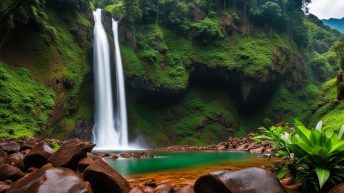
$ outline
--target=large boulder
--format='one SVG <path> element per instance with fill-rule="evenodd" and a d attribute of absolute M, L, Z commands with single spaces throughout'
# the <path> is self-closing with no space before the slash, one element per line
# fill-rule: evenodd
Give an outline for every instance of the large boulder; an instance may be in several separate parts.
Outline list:
<path fill-rule="evenodd" d="M 83 158 L 78 162 L 78 171 L 82 171 L 81 172 L 85 170 L 90 164 L 94 163 L 97 158 L 95 159 L 90 156 L 87 156 Z"/>
<path fill-rule="evenodd" d="M 110 166 L 102 160 L 101 159 L 97 159 L 96 161 L 91 164 L 85 169 L 84 174 L 84 180 L 88 181 L 91 183 L 94 193 L 105 193 L 109 192 L 124 193 L 129 193 L 132 188 L 128 182 L 117 172 Z"/>
<path fill-rule="evenodd" d="M 340 183 L 342 184 L 337 185 L 331 189 L 328 193 L 344 193 L 344 183 Z"/>
<path fill-rule="evenodd" d="M 20 152 L 11 154 L 9 156 L 8 155 L 4 161 L 5 164 L 8 164 L 14 166 L 23 170 L 25 169 L 24 162 L 23 163 L 24 155 Z"/>
<path fill-rule="evenodd" d="M 20 146 L 19 143 L 13 141 L 11 142 L 2 142 L 0 145 L 0 146 L 3 150 L 9 154 L 18 152 L 20 150 Z"/>
<path fill-rule="evenodd" d="M 46 164 L 48 159 L 51 157 L 54 152 L 53 150 L 47 143 L 41 142 L 32 148 L 30 152 L 25 156 L 24 160 L 23 160 L 25 165 L 27 168 L 34 167 L 39 168 Z"/>
<path fill-rule="evenodd" d="M 91 185 L 87 182 L 84 182 L 75 172 L 69 169 L 65 168 L 53 167 L 45 166 L 40 169 L 13 183 L 6 193 L 66 193 L 92 193 Z"/>
<path fill-rule="evenodd" d="M 207 175 L 199 177 L 197 180 L 194 187 L 195 193 L 250 193 L 286 193 L 280 183 L 277 179 L 275 175 L 268 171 L 260 168 L 249 168 L 237 171 L 223 170 L 212 172 Z"/>
<path fill-rule="evenodd" d="M 23 177 L 24 175 L 24 173 L 18 168 L 8 164 L 4 164 L 0 166 L 0 180 L 2 181 L 10 179 L 10 180 L 14 180 L 14 181 L 19 179 Z"/>
<path fill-rule="evenodd" d="M 0 181 L 0 193 L 3 193 L 9 189 L 10 187 L 8 184 L 2 181 Z"/>
<path fill-rule="evenodd" d="M 82 142 L 81 140 L 77 139 L 72 139 L 67 141 L 62 145 L 58 151 L 49 158 L 48 162 L 52 163 L 54 167 L 66 167 L 74 169 L 76 169 L 77 165 L 81 158 L 85 157 L 87 153 L 91 151 L 95 146 L 96 145 L 88 142 Z"/>
<path fill-rule="evenodd" d="M 141 188 L 137 187 L 135 188 L 134 188 L 128 193 L 144 193 Z"/>

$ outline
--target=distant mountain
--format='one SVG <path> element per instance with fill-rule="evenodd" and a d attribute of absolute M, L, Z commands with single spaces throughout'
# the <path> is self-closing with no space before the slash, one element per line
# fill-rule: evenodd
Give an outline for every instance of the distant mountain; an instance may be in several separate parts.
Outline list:
<path fill-rule="evenodd" d="M 330 18 L 332 19 L 325 19 L 323 20 L 324 24 L 343 33 L 344 33 L 344 18 L 340 19 Z"/>

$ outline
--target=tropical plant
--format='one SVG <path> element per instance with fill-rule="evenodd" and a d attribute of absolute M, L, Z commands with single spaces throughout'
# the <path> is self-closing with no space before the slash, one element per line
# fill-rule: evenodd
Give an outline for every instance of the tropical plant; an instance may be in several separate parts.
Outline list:
<path fill-rule="evenodd" d="M 344 180 L 344 142 L 343 138 L 344 128 L 344 124 L 338 133 L 334 132 L 334 130 L 326 130 L 322 128 L 322 122 L 319 122 L 315 129 L 307 129 L 300 121 L 295 121 L 294 128 L 280 127 L 271 127 L 270 129 L 263 131 L 263 135 L 255 138 L 257 141 L 266 140 L 272 141 L 274 145 L 278 148 L 277 156 L 283 159 L 287 160 L 285 166 L 280 171 L 280 177 L 284 176 L 288 173 L 292 176 L 296 183 L 303 182 L 303 190 L 306 192 L 317 192 L 326 190 Z"/>

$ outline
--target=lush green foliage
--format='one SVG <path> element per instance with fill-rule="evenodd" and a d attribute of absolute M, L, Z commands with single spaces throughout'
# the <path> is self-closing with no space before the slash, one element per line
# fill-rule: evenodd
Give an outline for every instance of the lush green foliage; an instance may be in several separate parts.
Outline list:
<path fill-rule="evenodd" d="M 344 177 L 343 173 L 344 169 L 344 142 L 343 138 L 344 128 L 344 124 L 338 133 L 331 129 L 322 129 L 322 122 L 319 122 L 315 129 L 308 129 L 300 122 L 296 121 L 294 128 L 284 127 L 272 127 L 269 129 L 260 129 L 264 135 L 254 138 L 259 141 L 264 140 L 273 141 L 275 146 L 278 148 L 277 156 L 286 160 L 287 165 L 285 167 L 288 168 L 290 173 L 297 183 L 303 182 L 303 192 L 318 192 L 321 190 L 328 189 L 343 181 Z M 286 170 L 283 168 L 280 172 L 284 175 Z"/>
<path fill-rule="evenodd" d="M 47 126 L 48 120 L 52 112 L 52 108 L 54 103 L 53 94 L 50 90 L 46 89 L 44 85 L 32 79 L 31 73 L 26 68 L 18 68 L 12 69 L 7 65 L 0 62 L 0 129 L 1 131 L 0 136 L 11 137 L 18 137 L 24 135 L 33 135 L 34 133 L 39 131 Z M 14 131 L 12 135 L 7 132 L 10 130 Z"/>

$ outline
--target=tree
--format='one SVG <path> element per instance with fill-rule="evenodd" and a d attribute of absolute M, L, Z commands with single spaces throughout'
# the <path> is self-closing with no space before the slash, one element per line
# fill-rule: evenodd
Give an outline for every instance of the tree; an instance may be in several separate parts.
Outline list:
<path fill-rule="evenodd" d="M 194 38 L 202 40 L 204 42 L 206 42 L 212 40 L 217 40 L 223 38 L 224 36 L 221 30 L 220 29 L 218 24 L 216 20 L 208 18 L 205 18 L 199 22 L 193 23 L 192 26 L 192 34 Z"/>
<path fill-rule="evenodd" d="M 333 48 L 336 53 L 339 60 L 341 69 L 344 70 L 344 40 L 337 42 Z"/>
<path fill-rule="evenodd" d="M 124 0 L 124 15 L 125 21 L 127 28 L 129 31 L 129 39 L 131 39 L 134 46 L 136 47 L 136 26 L 141 19 L 142 17 L 142 10 L 140 7 L 140 0 Z M 131 31 L 131 35 L 130 33 Z"/>

